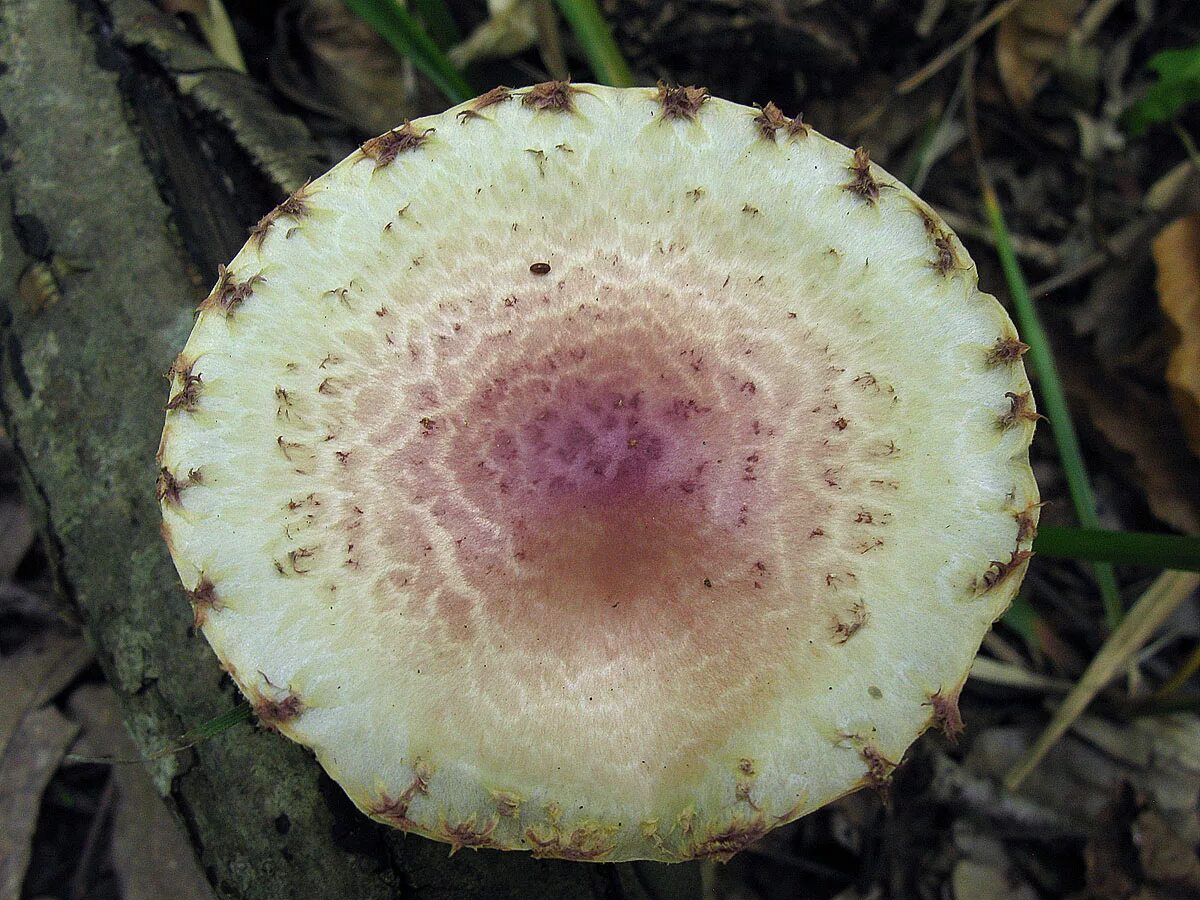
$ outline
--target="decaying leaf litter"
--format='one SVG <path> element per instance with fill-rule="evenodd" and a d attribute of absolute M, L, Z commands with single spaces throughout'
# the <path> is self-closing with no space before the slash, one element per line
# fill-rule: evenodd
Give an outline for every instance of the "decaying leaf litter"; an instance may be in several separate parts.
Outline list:
<path fill-rule="evenodd" d="M 1005 212 L 1016 251 L 1045 319 L 1092 479 L 1100 523 L 1111 529 L 1194 532 L 1200 504 L 1200 466 L 1187 438 L 1197 430 L 1191 360 L 1197 349 L 1195 260 L 1200 256 L 1187 216 L 1197 213 L 1200 181 L 1186 136 L 1200 134 L 1186 57 L 1149 62 L 1158 52 L 1197 46 L 1200 29 L 1185 0 L 878 3 L 868 20 L 855 3 L 816 2 L 790 12 L 773 3 L 721 4 L 608 0 L 600 5 L 640 82 L 695 83 L 742 102 L 776 103 L 911 180 L 969 243 L 984 285 L 1004 297 L 969 147 L 964 85 L 974 94 L 982 160 Z M 1100 598 L 1087 566 L 1037 558 L 1016 609 L 985 643 L 985 658 L 963 695 L 966 731 L 956 746 L 927 736 L 895 775 L 886 800 L 857 794 L 778 832 L 697 881 L 710 897 L 806 896 L 1187 896 L 1197 891 L 1199 761 L 1196 680 L 1185 677 L 1200 637 L 1193 582 L 1174 580 L 1175 600 L 1150 640 L 1128 648 L 1122 667 L 1094 687 L 1096 698 L 1012 794 L 1001 788 L 1107 638 Z M 6 824 L 6 878 L 26 879 L 27 890 L 59 896 L 132 896 L 137 842 L 116 834 L 125 789 L 113 766 L 71 759 L 130 752 L 86 736 L 106 714 L 83 650 L 59 651 L 48 675 L 31 662 L 75 641 L 50 593 L 45 567 L 23 551 L 25 529 L 12 524 L 14 564 L 4 591 L 5 664 L 32 687 L 17 694 L 0 782 L 23 797 Z M 374 110 L 345 107 L 359 82 L 401 95 L 397 121 L 447 105 L 416 68 L 374 41 L 356 64 L 359 42 L 339 47 L 340 87 L 321 72 L 321 29 L 298 29 L 307 4 L 288 4 L 288 15 L 232 12 L 250 73 L 304 111 L 307 123 L 336 157 L 371 134 Z M 589 72 L 579 45 L 562 22 L 519 54 L 485 62 L 478 52 L 468 73 L 479 87 L 546 79 L 560 43 L 577 78 Z M 1047 524 L 1074 525 L 1074 516 L 1048 428 L 1033 447 Z M 669 896 L 692 875 L 634 863 L 619 879 L 628 896 Z M 1152 569 L 1127 564 L 1116 569 L 1125 608 L 1158 583 Z M 462 35 L 489 25 L 483 4 L 450 3 Z M 545 22 L 540 3 L 514 3 L 491 10 Z M 287 65 L 267 64 L 266 47 L 289 47 Z M 209 27 L 228 57 L 228 31 L 211 14 Z M 203 18 L 205 4 L 187 4 L 184 14 Z M 1150 90 L 1154 108 L 1134 106 Z M 203 40 L 203 22 L 189 22 Z"/>

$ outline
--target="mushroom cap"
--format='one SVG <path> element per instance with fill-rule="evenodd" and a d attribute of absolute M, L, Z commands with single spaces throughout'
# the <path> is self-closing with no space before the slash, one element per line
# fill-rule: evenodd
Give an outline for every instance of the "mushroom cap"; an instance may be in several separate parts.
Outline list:
<path fill-rule="evenodd" d="M 767 832 L 861 786 L 882 787 L 911 742 L 931 724 L 958 731 L 957 695 L 984 634 L 1018 590 L 1036 525 L 1039 498 L 1027 457 L 1036 417 L 1014 327 L 943 220 L 882 168 L 781 113 L 710 98 L 704 90 L 556 84 L 501 90 L 375 138 L 267 215 L 217 281 L 173 370 L 157 481 L 167 542 L 204 634 L 263 722 L 308 748 L 367 816 L 453 845 L 513 849 L 578 860 L 726 858 Z"/>

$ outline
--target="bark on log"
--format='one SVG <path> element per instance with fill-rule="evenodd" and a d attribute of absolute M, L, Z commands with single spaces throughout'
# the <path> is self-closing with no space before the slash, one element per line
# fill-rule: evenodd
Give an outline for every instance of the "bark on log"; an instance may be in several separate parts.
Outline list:
<path fill-rule="evenodd" d="M 166 370 L 190 330 L 193 310 L 214 277 L 215 265 L 231 257 L 258 216 L 326 163 L 299 121 L 283 116 L 250 80 L 225 68 L 145 0 L 1 0 L 0 19 L 0 349 L 3 355 L 0 412 L 22 460 L 61 585 L 78 611 L 108 677 L 122 698 L 127 725 L 145 754 L 232 707 L 240 699 L 204 642 L 190 631 L 190 613 L 159 534 L 154 455 L 163 421 Z M 386 829 L 360 815 L 304 749 L 244 723 L 189 750 L 150 763 L 157 785 L 179 813 L 218 896 L 244 898 L 319 897 L 511 898 L 640 896 L 630 869 L 529 859 L 526 854 L 464 851 L 448 859 L 446 847 Z"/>

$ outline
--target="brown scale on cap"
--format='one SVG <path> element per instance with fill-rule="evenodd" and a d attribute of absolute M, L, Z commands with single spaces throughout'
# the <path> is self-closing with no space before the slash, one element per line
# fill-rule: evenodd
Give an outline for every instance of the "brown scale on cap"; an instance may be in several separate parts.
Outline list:
<path fill-rule="evenodd" d="M 939 729 L 951 743 L 956 743 L 964 730 L 964 726 L 958 703 L 961 686 L 953 692 L 945 693 L 940 689 L 932 694 L 926 704 L 932 707 L 932 713 L 931 724 Z"/>
<path fill-rule="evenodd" d="M 374 160 L 376 170 L 385 167 L 395 160 L 400 154 L 418 149 L 426 143 L 435 129 L 431 127 L 419 132 L 410 122 L 406 121 L 399 127 L 367 141 L 361 145 L 360 150 L 365 157 Z"/>
<path fill-rule="evenodd" d="M 185 352 L 181 351 L 175 358 L 165 374 L 165 378 L 171 381 L 185 373 L 190 372 L 197 360 L 191 357 Z"/>
<path fill-rule="evenodd" d="M 309 181 L 261 218 L 249 231 L 250 242 L 260 249 L 270 229 L 279 218 L 286 217 L 298 220 L 304 218 L 310 211 L 308 203 Z"/>
<path fill-rule="evenodd" d="M 807 137 L 811 131 L 810 126 L 803 121 L 802 114 L 798 114 L 789 121 L 785 129 L 790 139 Z"/>
<path fill-rule="evenodd" d="M 951 272 L 966 269 L 962 264 L 952 236 L 947 230 L 942 227 L 931 209 L 918 201 L 913 200 L 913 207 L 921 219 L 934 248 L 934 257 L 929 265 L 944 276 Z M 864 157 L 867 152 L 863 149 Z"/>
<path fill-rule="evenodd" d="M 499 821 L 493 818 L 481 826 L 477 826 L 475 815 L 453 826 L 443 820 L 438 838 L 451 845 L 450 856 L 465 847 L 477 850 L 481 848 L 502 849 L 503 845 L 492 838 Z"/>
<path fill-rule="evenodd" d="M 1029 349 L 1029 346 L 1015 337 L 999 337 L 993 346 L 987 353 L 986 360 L 989 365 L 1010 365 L 1019 361 Z"/>
<path fill-rule="evenodd" d="M 585 91 L 575 87 L 567 80 L 540 83 L 529 88 L 521 95 L 521 105 L 539 110 L 574 112 L 574 95 Z"/>
<path fill-rule="evenodd" d="M 769 102 L 760 109 L 759 113 L 753 120 L 759 131 L 761 137 L 772 142 L 776 141 L 778 130 L 788 128 L 790 121 L 774 102 Z"/>
<path fill-rule="evenodd" d="M 722 862 L 727 862 L 736 854 L 761 838 L 771 827 L 763 814 L 759 813 L 752 818 L 736 818 L 720 830 L 694 843 L 687 852 L 687 857 L 694 859 L 712 859 Z"/>
<path fill-rule="evenodd" d="M 1006 392 L 1005 397 L 1010 401 L 1010 408 L 998 418 L 998 424 L 1001 429 L 1008 429 L 1014 426 L 1022 420 L 1034 422 L 1046 418 L 1032 408 L 1032 394 L 1029 390 L 1021 393 Z"/>
<path fill-rule="evenodd" d="M 848 619 L 835 618 L 833 630 L 835 644 L 845 644 L 867 623 L 869 616 L 864 602 L 860 600 L 853 603 L 849 611 Z"/>
<path fill-rule="evenodd" d="M 1015 517 L 1018 525 L 1017 540 L 1018 545 L 1031 542 L 1035 539 L 1037 532 L 1037 511 L 1045 504 L 1040 502 L 1031 505 L 1015 513 Z"/>
<path fill-rule="evenodd" d="M 280 731 L 279 726 L 296 718 L 304 712 L 305 707 L 300 697 L 296 694 L 290 691 L 280 700 L 259 696 L 253 703 L 253 710 L 260 723 L 269 730 Z"/>
<path fill-rule="evenodd" d="M 161 503 L 165 503 L 169 505 L 180 505 L 182 501 L 182 492 L 190 486 L 202 483 L 202 475 L 199 469 L 191 469 L 185 478 L 180 478 L 164 466 L 160 468 L 156 483 L 156 499 Z"/>
<path fill-rule="evenodd" d="M 303 466 L 312 462 L 312 448 L 303 442 L 291 441 L 286 440 L 283 436 L 279 435 L 276 443 L 282 454 L 286 460 L 296 466 L 296 472 L 303 474 L 309 473 Z"/>
<path fill-rule="evenodd" d="M 557 816 L 550 812 L 551 823 L 548 831 L 530 827 L 526 829 L 525 836 L 532 846 L 532 855 L 536 858 L 556 858 L 577 861 L 600 862 L 615 849 L 614 835 L 617 829 L 613 826 L 596 823 L 583 823 L 565 836 L 556 821 Z"/>
<path fill-rule="evenodd" d="M 477 118 L 485 118 L 482 114 L 482 110 L 509 101 L 513 95 L 513 90 L 506 86 L 497 86 L 474 100 L 468 109 L 460 111 L 457 116 L 461 122 Z"/>
<path fill-rule="evenodd" d="M 1007 562 L 1003 561 L 993 560 L 984 574 L 979 580 L 978 589 L 983 592 L 993 589 L 1005 580 L 1034 555 L 1032 551 L 1018 549 L 1013 552 Z"/>
<path fill-rule="evenodd" d="M 288 562 L 287 567 L 293 575 L 305 575 L 311 573 L 311 568 L 308 562 L 316 555 L 316 548 L 310 547 L 300 547 L 287 552 L 287 558 Z M 275 566 L 281 574 L 286 574 L 285 566 L 276 560 Z"/>
<path fill-rule="evenodd" d="M 665 82 L 659 81 L 657 100 L 662 108 L 661 115 L 664 120 L 682 119 L 688 121 L 694 121 L 702 105 L 708 100 L 710 96 L 706 87 L 686 86 L 668 86 Z"/>
<path fill-rule="evenodd" d="M 207 576 L 202 575 L 195 587 L 185 592 L 194 612 L 194 627 L 198 629 L 205 623 L 209 611 L 219 611 L 224 608 L 216 592 L 215 585 Z"/>
<path fill-rule="evenodd" d="M 932 239 L 935 250 L 935 256 L 930 264 L 940 275 L 947 276 L 952 272 L 963 268 L 951 236 L 945 232 L 934 235 Z"/>
<path fill-rule="evenodd" d="M 735 780 L 735 799 L 739 802 L 744 802 L 756 810 L 760 807 L 754 800 L 751 794 L 757 774 L 754 761 L 749 758 L 740 758 L 736 767 Z"/>
<path fill-rule="evenodd" d="M 891 776 L 898 764 L 888 759 L 875 747 L 869 743 L 865 743 L 860 750 L 860 754 L 867 766 L 867 771 L 864 776 L 864 784 L 877 790 L 886 798 L 890 784 Z"/>
<path fill-rule="evenodd" d="M 394 799 L 385 794 L 378 801 L 368 808 L 368 815 L 384 820 L 395 827 L 408 831 L 420 831 L 420 827 L 415 821 L 408 817 L 408 809 L 412 799 L 403 795 L 399 798 Z"/>
<path fill-rule="evenodd" d="M 432 767 L 420 759 L 414 763 L 414 777 L 406 789 L 398 796 L 393 798 L 385 794 L 376 802 L 369 806 L 367 811 L 369 815 L 386 820 L 397 827 L 407 830 L 420 830 L 419 826 L 408 816 L 408 810 L 416 794 L 428 794 L 428 785 L 433 773 Z"/>
<path fill-rule="evenodd" d="M 227 317 L 232 314 L 235 309 L 249 298 L 253 292 L 253 288 L 264 280 L 261 274 L 256 274 L 244 281 L 238 281 L 233 272 L 223 265 L 218 264 L 218 281 L 213 290 L 197 309 L 201 312 L 214 308 Z"/>
<path fill-rule="evenodd" d="M 521 805 L 523 801 L 519 795 L 510 791 L 497 790 L 490 793 L 496 806 L 496 811 L 499 816 L 506 818 L 519 818 Z"/>
<path fill-rule="evenodd" d="M 880 185 L 871 172 L 871 165 L 869 153 L 865 148 L 859 147 L 854 150 L 851 164 L 846 168 L 853 173 L 852 180 L 844 184 L 843 188 L 871 205 L 875 205 L 878 201 L 880 194 Z"/>
<path fill-rule="evenodd" d="M 172 395 L 165 406 L 165 410 L 172 410 L 181 409 L 189 412 L 194 411 L 198 402 L 202 380 L 200 375 L 192 373 L 196 360 L 187 360 L 181 353 L 167 375 L 171 380 L 180 379 L 182 384 L 177 392 Z"/>
<path fill-rule="evenodd" d="M 291 397 L 288 391 L 281 386 L 275 386 L 275 394 L 277 405 L 276 417 L 281 418 L 290 419 L 292 403 Z"/>

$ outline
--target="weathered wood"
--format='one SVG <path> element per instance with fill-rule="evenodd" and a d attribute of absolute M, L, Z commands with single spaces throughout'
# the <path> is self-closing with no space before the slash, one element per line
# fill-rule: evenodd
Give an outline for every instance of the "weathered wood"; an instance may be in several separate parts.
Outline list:
<path fill-rule="evenodd" d="M 142 0 L 4 0 L 0 5 L 0 286 L 3 365 L 0 412 L 20 455 L 58 576 L 78 610 L 108 677 L 122 699 L 127 725 L 144 753 L 227 710 L 239 700 L 206 644 L 190 631 L 191 616 L 159 534 L 154 457 L 163 422 L 164 374 L 191 327 L 193 309 L 213 277 L 213 265 L 232 256 L 254 218 L 321 165 L 317 148 L 298 122 L 281 115 L 244 77 L 227 70 Z M 188 750 L 150 763 L 155 782 L 181 815 L 209 879 L 221 897 L 589 898 L 626 896 L 615 868 L 533 860 L 525 855 L 465 851 L 447 859 L 445 846 L 392 832 L 358 814 L 305 750 L 274 734 L 243 724 Z"/>

